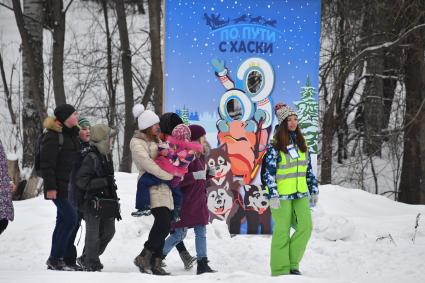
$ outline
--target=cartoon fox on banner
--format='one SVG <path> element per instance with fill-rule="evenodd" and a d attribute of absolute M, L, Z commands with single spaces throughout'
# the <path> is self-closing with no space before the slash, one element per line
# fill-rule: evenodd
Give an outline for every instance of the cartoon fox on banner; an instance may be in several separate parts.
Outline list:
<path fill-rule="evenodd" d="M 186 123 L 203 125 L 207 132 L 207 139 L 213 147 L 206 161 L 216 174 L 208 183 L 207 194 L 211 221 L 226 221 L 231 234 L 270 234 L 273 228 L 267 195 L 268 191 L 259 180 L 259 173 L 266 148 L 270 142 L 276 122 L 274 111 L 275 101 L 294 105 L 299 112 L 301 126 L 312 154 L 317 154 L 317 101 L 314 97 L 318 75 L 320 20 L 320 0 L 231 1 L 227 0 L 195 1 L 176 1 L 166 0 L 165 45 L 165 110 L 178 113 Z"/>

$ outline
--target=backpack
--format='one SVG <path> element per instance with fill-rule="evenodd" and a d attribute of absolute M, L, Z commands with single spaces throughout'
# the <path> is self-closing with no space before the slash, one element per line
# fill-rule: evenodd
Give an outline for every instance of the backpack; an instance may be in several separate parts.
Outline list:
<path fill-rule="evenodd" d="M 40 161 L 40 156 L 42 145 L 43 140 L 48 131 L 46 128 L 39 136 L 36 142 L 35 149 L 34 158 L 34 175 L 41 178 L 42 176 Z M 59 146 L 58 148 L 60 153 L 64 142 L 63 134 L 62 132 L 58 132 L 59 142 Z"/>

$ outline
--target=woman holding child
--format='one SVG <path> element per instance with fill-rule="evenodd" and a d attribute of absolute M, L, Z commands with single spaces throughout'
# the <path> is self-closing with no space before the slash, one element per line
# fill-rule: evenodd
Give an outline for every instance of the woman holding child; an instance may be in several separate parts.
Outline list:
<path fill-rule="evenodd" d="M 150 204 L 151 212 L 154 217 L 154 222 L 149 234 L 148 240 L 145 242 L 143 250 L 134 260 L 134 264 L 144 273 L 152 273 L 156 275 L 169 275 L 162 267 L 162 251 L 165 239 L 169 233 L 171 221 L 171 211 L 174 207 L 172 193 L 169 187 L 166 183 L 160 183 L 149 188 L 150 196 Z M 173 178 L 173 175 L 160 168 L 158 164 L 154 161 L 158 155 L 158 145 L 160 142 L 159 136 L 160 132 L 159 122 L 159 118 L 153 111 L 147 110 L 139 104 L 134 106 L 133 113 L 137 120 L 139 131 L 138 129 L 130 142 L 130 148 L 133 160 L 139 172 L 139 179 L 144 173 L 149 173 L 162 180 L 169 181 Z"/>

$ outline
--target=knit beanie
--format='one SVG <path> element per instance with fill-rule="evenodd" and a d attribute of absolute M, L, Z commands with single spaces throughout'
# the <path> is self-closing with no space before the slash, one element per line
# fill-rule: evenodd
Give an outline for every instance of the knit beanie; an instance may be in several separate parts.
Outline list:
<path fill-rule="evenodd" d="M 188 126 L 184 124 L 179 124 L 173 129 L 172 134 L 173 137 L 179 140 L 190 140 L 191 138 L 191 132 Z"/>
<path fill-rule="evenodd" d="M 80 117 L 78 121 L 78 124 L 81 128 L 86 127 L 91 127 L 91 125 L 88 119 L 84 117 Z"/>
<path fill-rule="evenodd" d="M 191 137 L 192 141 L 196 141 L 197 140 L 201 137 L 207 134 L 206 133 L 205 129 L 202 126 L 198 125 L 190 125 L 189 128 L 191 133 Z"/>
<path fill-rule="evenodd" d="M 138 123 L 138 127 L 140 130 L 144 130 L 160 122 L 159 118 L 153 111 L 149 110 L 145 110 L 145 107 L 141 104 L 136 104 L 133 108 L 133 114 L 135 118 L 136 118 Z"/>
<path fill-rule="evenodd" d="M 63 123 L 76 111 L 74 107 L 72 105 L 66 104 L 62 104 L 58 106 L 57 106 L 54 111 L 54 114 L 57 120 Z"/>
<path fill-rule="evenodd" d="M 171 112 L 166 112 L 168 113 L 164 113 L 160 118 L 160 123 L 159 121 L 160 128 L 162 133 L 169 135 L 171 135 L 173 130 L 177 125 L 182 124 L 184 123 L 178 114 Z"/>
<path fill-rule="evenodd" d="M 297 114 L 292 108 L 285 104 L 279 106 L 282 106 L 276 110 L 276 115 L 278 119 L 278 123 L 280 124 L 288 117 L 292 115 L 298 116 Z"/>

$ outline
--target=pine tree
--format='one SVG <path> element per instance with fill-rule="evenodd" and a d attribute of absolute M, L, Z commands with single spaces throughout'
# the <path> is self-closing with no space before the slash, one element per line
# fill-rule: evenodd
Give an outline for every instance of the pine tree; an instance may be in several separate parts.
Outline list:
<path fill-rule="evenodd" d="M 181 112 L 180 116 L 184 124 L 189 125 L 189 112 L 188 107 L 187 109 L 184 105 L 183 108 L 181 111 Z"/>
<path fill-rule="evenodd" d="M 308 144 L 310 153 L 317 154 L 317 148 L 318 126 L 318 104 L 314 97 L 316 94 L 315 88 L 311 86 L 310 79 L 308 75 L 305 87 L 302 87 L 301 96 L 301 101 L 294 102 L 297 108 L 299 115 L 299 125 L 305 137 Z"/>

